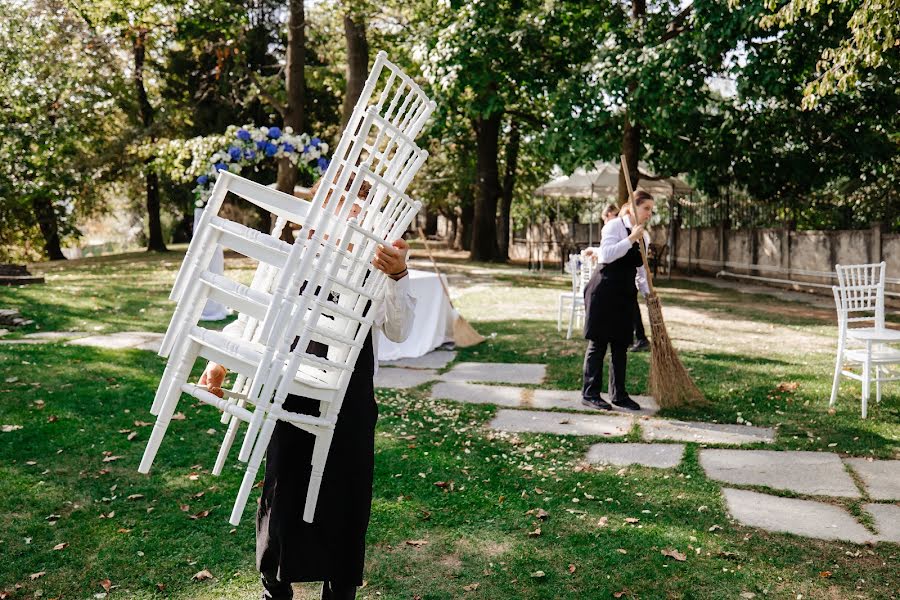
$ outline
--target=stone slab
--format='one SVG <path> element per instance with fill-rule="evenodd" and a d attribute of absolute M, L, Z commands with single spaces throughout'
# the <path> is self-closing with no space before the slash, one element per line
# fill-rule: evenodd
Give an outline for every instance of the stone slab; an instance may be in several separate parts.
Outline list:
<path fill-rule="evenodd" d="M 430 369 L 413 369 L 390 367 L 380 367 L 374 379 L 375 388 L 404 389 L 413 388 L 438 378 L 436 370 Z"/>
<path fill-rule="evenodd" d="M 634 419 L 629 417 L 614 415 L 602 415 L 570 414 L 554 412 L 501 409 L 490 423 L 490 427 L 504 431 L 530 433 L 547 433 L 565 435 L 620 436 L 626 435 L 630 429 Z"/>
<path fill-rule="evenodd" d="M 870 460 L 863 458 L 845 458 L 844 462 L 850 465 L 853 470 L 860 476 L 870 497 L 877 500 L 900 500 L 900 460 Z"/>
<path fill-rule="evenodd" d="M 159 347 L 163 338 L 163 334 L 159 333 L 143 332 L 119 332 L 115 333 L 102 335 L 93 335 L 68 342 L 69 345 L 76 345 L 96 347 L 108 349 L 141 349 L 154 351 L 158 351 Z"/>
<path fill-rule="evenodd" d="M 740 425 L 680 421 L 676 420 L 649 419 L 642 422 L 643 439 L 647 441 L 664 440 L 692 442 L 710 444 L 729 444 L 738 445 L 756 443 L 773 443 L 775 438 L 775 429 Z"/>
<path fill-rule="evenodd" d="M 633 464 L 659 468 L 673 468 L 679 465 L 683 457 L 685 448 L 684 444 L 652 444 L 630 443 L 599 443 L 591 446 L 586 458 L 589 463 L 625 466 Z"/>
<path fill-rule="evenodd" d="M 441 376 L 444 381 L 480 382 L 496 383 L 525 384 L 539 384 L 543 382 L 546 372 L 546 364 L 500 363 L 486 363 L 464 362 L 457 364 L 449 371 Z"/>
<path fill-rule="evenodd" d="M 0 344 L 5 345 L 33 345 L 46 344 L 48 341 L 37 339 L 39 340 L 19 338 L 17 339 L 6 339 L 0 340 Z"/>
<path fill-rule="evenodd" d="M 399 367 L 415 369 L 443 369 L 456 358 L 456 351 L 435 350 L 422 356 L 413 358 L 407 358 L 380 362 L 381 366 Z"/>
<path fill-rule="evenodd" d="M 792 451 L 705 449 L 700 451 L 700 464 L 711 479 L 737 485 L 757 485 L 804 494 L 840 497 L 860 497 L 859 491 L 837 454 L 821 452 Z"/>
<path fill-rule="evenodd" d="M 875 528 L 878 533 L 877 537 L 878 541 L 885 541 L 895 543 L 900 543 L 900 506 L 892 504 L 866 504 L 862 508 L 871 515 L 874 522 Z"/>
<path fill-rule="evenodd" d="M 531 409 L 559 409 L 597 414 L 604 413 L 581 404 L 581 393 L 577 391 L 536 389 L 507 386 L 488 385 L 454 381 L 435 384 L 432 389 L 432 398 L 457 401 L 467 403 L 490 404 L 501 406 Z M 643 408 L 639 411 L 628 411 L 621 408 L 614 411 L 632 415 L 646 415 L 653 414 L 659 409 L 653 397 L 643 396 L 632 396 Z"/>
<path fill-rule="evenodd" d="M 45 341 L 68 340 L 82 338 L 89 336 L 90 334 L 86 332 L 70 331 L 48 331 L 46 332 L 39 332 L 27 334 L 23 338 Z"/>
<path fill-rule="evenodd" d="M 840 507 L 816 501 L 785 498 L 744 490 L 724 488 L 723 492 L 730 514 L 742 524 L 775 532 L 783 532 L 808 537 L 827 540 L 842 540 L 860 544 L 875 540 L 876 536 L 870 532 L 853 518 L 849 513 Z"/>

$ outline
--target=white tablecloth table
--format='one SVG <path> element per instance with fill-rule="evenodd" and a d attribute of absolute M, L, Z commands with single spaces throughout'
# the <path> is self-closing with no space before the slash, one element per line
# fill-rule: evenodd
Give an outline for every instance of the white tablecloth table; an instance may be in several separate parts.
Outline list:
<path fill-rule="evenodd" d="M 393 342 L 382 335 L 379 341 L 378 356 L 380 361 L 419 357 L 426 354 L 444 343 L 452 340 L 452 307 L 443 291 L 437 274 L 429 271 L 409 270 L 411 296 L 417 298 L 413 326 L 408 339 L 402 343 Z"/>

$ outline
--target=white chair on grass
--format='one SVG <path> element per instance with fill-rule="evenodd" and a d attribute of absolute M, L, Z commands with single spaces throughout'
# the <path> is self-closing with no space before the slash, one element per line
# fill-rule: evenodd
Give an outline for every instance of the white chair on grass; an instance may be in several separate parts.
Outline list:
<path fill-rule="evenodd" d="M 889 381 L 900 381 L 900 376 L 892 372 L 891 366 L 900 365 L 900 351 L 889 344 L 900 344 L 900 330 L 885 328 L 884 286 L 885 282 L 885 262 L 881 263 L 845 266 L 835 265 L 839 284 L 832 287 L 838 316 L 838 346 L 832 391 L 829 406 L 833 406 L 837 399 L 841 375 L 862 382 L 861 411 L 863 419 L 867 414 L 871 383 L 876 383 L 876 402 L 881 402 L 881 383 Z M 859 367 L 859 373 L 849 370 L 849 366 Z"/>
<path fill-rule="evenodd" d="M 180 304 L 164 349 L 170 357 L 152 409 L 158 417 L 138 471 L 148 473 L 182 392 L 220 409 L 232 421 L 213 471 L 220 472 L 240 421 L 250 423 L 238 459 L 250 460 L 229 521 L 238 524 L 277 419 L 287 421 L 316 435 L 312 474 L 303 519 L 312 521 L 334 425 L 359 352 L 371 326 L 374 304 L 383 300 L 385 275 L 370 266 L 377 245 L 402 236 L 421 206 L 403 193 L 428 155 L 412 142 L 435 107 L 414 83 L 380 54 L 315 197 L 302 214 L 278 215 L 302 224 L 310 234 L 300 236 L 292 246 L 264 233 L 237 228 L 216 214 L 226 192 L 246 185 L 242 179 L 222 172 L 171 294 Z M 206 269 L 211 248 L 224 244 L 261 261 L 251 287 L 223 278 L 211 278 Z M 213 295 L 240 312 L 246 328 L 240 337 L 201 328 L 194 307 Z M 200 358 L 217 362 L 239 375 L 234 387 L 226 398 L 219 398 L 202 387 L 186 383 L 193 364 Z M 320 402 L 319 416 L 292 414 L 280 408 L 288 393 L 309 397 Z M 329 346 L 327 359 L 306 351 L 311 340 Z M 243 196 L 262 207 L 268 197 L 255 187 Z M 332 193 L 352 200 L 324 207 Z M 362 208 L 357 218 L 347 220 L 354 201 Z M 357 200 L 363 181 L 370 186 L 364 200 Z M 378 100 L 369 107 L 375 88 L 382 83 Z M 295 208 L 304 204 L 289 196 Z M 338 303 L 331 302 L 333 290 Z"/>
<path fill-rule="evenodd" d="M 565 304 L 568 304 L 570 308 L 569 322 L 574 316 L 575 304 L 579 287 L 580 269 L 580 263 L 581 259 L 579 254 L 569 254 L 565 268 L 565 272 L 569 273 L 571 277 L 571 290 L 567 292 L 560 292 L 558 299 L 558 309 L 557 332 L 561 331 L 562 316 Z"/>

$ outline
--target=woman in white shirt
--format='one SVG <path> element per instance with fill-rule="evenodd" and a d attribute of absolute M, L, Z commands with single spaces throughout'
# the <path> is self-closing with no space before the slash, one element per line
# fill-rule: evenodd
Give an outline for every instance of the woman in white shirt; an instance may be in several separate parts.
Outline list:
<path fill-rule="evenodd" d="M 357 586 L 362 585 L 365 553 L 365 537 L 371 510 L 374 457 L 374 437 L 378 411 L 375 399 L 373 378 L 377 367 L 377 339 L 381 334 L 398 343 L 408 338 L 413 322 L 415 300 L 410 294 L 406 257 L 409 246 L 401 239 L 377 248 L 373 266 L 389 276 L 384 302 L 378 306 L 373 325 L 356 362 L 336 426 L 324 473 L 314 523 L 303 522 L 302 516 L 310 474 L 314 437 L 289 423 L 277 422 L 267 450 L 265 475 L 256 522 L 257 545 L 256 558 L 263 586 L 262 599 L 285 600 L 292 598 L 291 582 L 323 581 L 321 599 L 326 600 L 349 600 L 355 598 Z M 319 402 L 290 394 L 282 407 L 292 412 L 317 414 Z M 226 374 L 223 367 L 210 363 L 200 381 L 215 394 L 221 388 Z M 327 355 L 327 346 L 312 341 L 307 351 L 320 356 Z M 360 189 L 360 196 L 365 197 L 366 189 Z"/>
<path fill-rule="evenodd" d="M 598 259 L 600 264 L 585 289 L 585 321 L 584 334 L 588 342 L 584 362 L 582 404 L 602 410 L 611 410 L 612 406 L 601 397 L 603 364 L 608 346 L 611 352 L 608 391 L 613 406 L 638 411 L 641 407 L 628 396 L 625 385 L 627 350 L 633 341 L 632 316 L 637 307 L 636 292 L 638 288 L 644 296 L 649 293 L 638 242 L 643 236 L 645 244 L 649 242 L 649 236 L 644 230 L 644 225 L 653 213 L 654 199 L 645 191 L 634 192 L 632 199 L 634 211 L 608 221 L 602 231 Z"/>

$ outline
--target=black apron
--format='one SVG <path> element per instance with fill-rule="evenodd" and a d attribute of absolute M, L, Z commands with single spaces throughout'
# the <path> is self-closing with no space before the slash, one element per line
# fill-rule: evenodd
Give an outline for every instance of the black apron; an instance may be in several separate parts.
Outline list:
<path fill-rule="evenodd" d="M 629 345 L 633 344 L 633 329 L 632 316 L 637 306 L 635 279 L 637 267 L 643 265 L 639 246 L 636 241 L 624 256 L 610 263 L 598 267 L 585 288 L 585 315 L 584 338 L 598 342 Z M 632 230 L 625 228 L 629 235 Z"/>
<path fill-rule="evenodd" d="M 365 537 L 371 510 L 374 458 L 374 435 L 378 412 L 374 394 L 374 356 L 370 331 L 358 357 L 337 422 L 323 477 L 314 523 L 303 522 L 302 516 L 310 474 L 314 436 L 288 423 L 278 421 L 268 447 L 264 483 L 257 515 L 257 567 L 261 572 L 274 574 L 282 581 L 292 582 L 329 580 L 358 586 L 362 585 L 365 553 Z M 290 394 L 283 405 L 286 410 L 307 414 L 318 414 L 318 401 Z M 318 355 L 326 348 L 321 346 Z"/>

